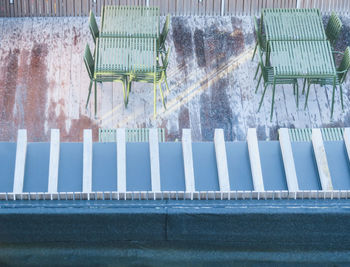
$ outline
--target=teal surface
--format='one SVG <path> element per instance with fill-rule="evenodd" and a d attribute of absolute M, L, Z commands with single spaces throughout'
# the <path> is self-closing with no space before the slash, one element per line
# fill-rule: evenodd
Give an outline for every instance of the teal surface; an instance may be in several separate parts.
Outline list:
<path fill-rule="evenodd" d="M 93 143 L 93 154 L 92 177 L 92 191 L 117 191 L 117 150 L 116 143 Z"/>
<path fill-rule="evenodd" d="M 83 143 L 61 143 L 60 146 L 59 175 L 58 173 L 58 192 L 81 192 L 82 190 L 83 161 Z"/>
<path fill-rule="evenodd" d="M 328 141 L 324 141 L 324 145 L 326 152 L 328 164 L 332 180 L 333 188 L 336 190 L 350 190 L 350 175 L 349 162 L 349 158 L 347 154 L 345 145 L 343 141 L 333 141 L 335 142 Z"/>
<path fill-rule="evenodd" d="M 321 186 L 317 168 L 317 166 L 314 154 L 313 147 L 311 142 L 292 142 L 292 147 L 295 165 L 298 182 L 300 190 L 321 190 Z"/>
<path fill-rule="evenodd" d="M 185 191 L 185 182 L 184 169 L 182 147 L 182 143 L 176 142 L 169 142 L 165 143 L 159 143 L 160 172 L 161 186 L 161 190 L 168 191 Z"/>
<path fill-rule="evenodd" d="M 16 151 L 16 143 L 5 143 L 0 142 L 0 192 L 11 192 L 13 189 L 13 180 L 15 167 Z"/>
<path fill-rule="evenodd" d="M 49 165 L 50 147 L 50 143 L 28 143 L 27 146 L 26 162 L 23 186 L 23 192 L 48 192 L 48 183 Z"/>
<path fill-rule="evenodd" d="M 200 143 L 192 143 L 193 160 L 195 180 L 195 185 L 196 191 L 219 191 L 219 187 L 217 169 L 215 151 L 214 142 L 202 142 Z"/>
<path fill-rule="evenodd" d="M 247 190 L 249 191 L 254 190 L 250 166 L 248 147 L 246 142 L 226 142 L 226 149 L 228 168 L 230 183 L 230 187 L 232 191 L 239 190 Z"/>
<path fill-rule="evenodd" d="M 126 186 L 128 191 L 151 191 L 151 177 L 150 162 L 149 143 L 126 143 L 126 158 L 127 156 L 126 165 L 126 170 L 127 182 Z"/>
<path fill-rule="evenodd" d="M 285 174 L 284 167 L 280 145 L 279 141 L 260 141 L 259 144 L 260 159 L 261 163 L 263 177 L 264 185 L 265 190 L 288 190 Z"/>

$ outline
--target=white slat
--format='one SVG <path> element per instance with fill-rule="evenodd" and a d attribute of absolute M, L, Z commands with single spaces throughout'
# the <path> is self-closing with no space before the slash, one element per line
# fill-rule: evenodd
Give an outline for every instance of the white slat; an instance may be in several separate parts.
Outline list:
<path fill-rule="evenodd" d="M 264 191 L 263 177 L 262 173 L 260 157 L 258 143 L 256 131 L 257 130 L 253 128 L 249 128 L 247 134 L 248 151 L 249 153 L 250 163 L 252 175 L 253 180 L 254 190 L 260 192 Z"/>
<path fill-rule="evenodd" d="M 345 128 L 344 130 L 343 137 L 345 145 L 347 152 L 347 154 L 350 162 L 350 128 Z"/>
<path fill-rule="evenodd" d="M 160 179 L 160 172 L 159 153 L 158 132 L 158 130 L 153 128 L 149 130 L 149 141 L 150 157 L 151 177 L 152 191 L 154 192 L 158 192 L 161 190 Z"/>
<path fill-rule="evenodd" d="M 123 128 L 121 129 L 117 129 L 117 186 L 118 192 L 126 192 L 126 140 L 125 129 Z"/>
<path fill-rule="evenodd" d="M 49 193 L 56 193 L 58 188 L 58 177 L 59 165 L 60 145 L 60 134 L 59 129 L 52 129 L 51 132 L 50 154 L 49 169 L 48 190 Z"/>
<path fill-rule="evenodd" d="M 185 183 L 186 191 L 189 192 L 194 192 L 195 190 L 195 186 L 194 171 L 193 162 L 192 145 L 191 130 L 189 129 L 183 129 L 182 132 L 182 145 L 183 155 L 184 165 Z"/>
<path fill-rule="evenodd" d="M 297 177 L 294 160 L 290 138 L 288 129 L 284 128 L 280 128 L 282 129 L 279 129 L 279 136 L 280 144 L 282 155 L 284 166 L 287 183 L 288 189 L 289 191 L 294 192 L 299 191 L 299 189 Z"/>
<path fill-rule="evenodd" d="M 92 190 L 92 131 L 88 129 L 85 129 L 84 132 L 83 156 L 83 193 L 90 193 Z"/>
<path fill-rule="evenodd" d="M 318 169 L 322 190 L 333 190 L 333 187 L 330 172 L 328 166 L 327 158 L 323 142 L 322 135 L 320 129 L 312 129 L 312 140 L 314 152 Z"/>
<path fill-rule="evenodd" d="M 27 131 L 24 129 L 20 129 L 22 130 L 18 130 L 17 144 L 16 153 L 15 169 L 14 176 L 13 192 L 16 193 L 22 193 L 23 191 L 24 176 L 25 170 L 26 159 L 27 145 Z"/>
<path fill-rule="evenodd" d="M 225 146 L 224 133 L 223 129 L 215 129 L 214 135 L 214 139 L 216 158 L 218 172 L 219 182 L 220 191 L 222 191 L 226 192 L 230 191 L 230 186 L 228 169 L 227 162 L 226 148 Z"/>

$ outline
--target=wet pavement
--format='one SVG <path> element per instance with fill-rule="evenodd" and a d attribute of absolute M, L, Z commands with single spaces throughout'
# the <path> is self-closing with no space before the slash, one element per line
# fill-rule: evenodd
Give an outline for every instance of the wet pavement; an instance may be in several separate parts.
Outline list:
<path fill-rule="evenodd" d="M 124 108 L 122 88 L 119 83 L 105 83 L 98 86 L 98 115 L 96 119 L 93 112 L 94 101 L 93 97 L 86 111 L 85 104 L 88 91 L 89 80 L 83 61 L 83 54 L 86 43 L 94 47 L 89 31 L 87 18 L 32 18 L 0 19 L 0 141 L 16 141 L 17 129 L 27 128 L 29 141 L 49 141 L 50 128 L 59 128 L 61 132 L 61 141 L 81 141 L 83 129 L 89 128 L 93 129 L 94 140 L 98 139 L 98 128 L 116 128 L 161 127 L 166 129 L 166 137 L 168 141 L 180 140 L 182 128 L 191 128 L 194 142 L 212 140 L 215 128 L 224 128 L 226 140 L 245 140 L 248 127 L 256 127 L 260 140 L 277 139 L 277 129 L 281 127 L 337 127 L 350 126 L 350 87 L 349 76 L 343 88 L 345 108 L 342 113 L 338 90 L 336 96 L 334 119 L 330 118 L 331 87 L 312 86 L 306 111 L 302 104 L 297 109 L 292 86 L 277 86 L 273 121 L 269 120 L 272 89 L 267 91 L 261 111 L 257 112 L 258 105 L 262 91 L 262 87 L 256 95 L 254 75 L 257 64 L 257 58 L 251 61 L 255 40 L 253 30 L 252 17 L 172 17 L 167 43 L 171 50 L 168 72 L 169 93 L 165 93 L 167 102 L 167 111 L 162 107 L 158 91 L 157 118 L 153 119 L 153 86 L 149 84 L 134 83 L 128 107 Z M 350 17 L 342 17 L 344 27 L 336 49 L 342 52 L 350 43 Z M 300 96 L 300 103 L 304 103 L 305 97 Z"/>

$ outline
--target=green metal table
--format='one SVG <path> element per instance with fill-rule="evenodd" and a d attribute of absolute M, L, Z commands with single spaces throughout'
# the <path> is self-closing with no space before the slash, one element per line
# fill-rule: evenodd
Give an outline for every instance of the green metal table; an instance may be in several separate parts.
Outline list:
<path fill-rule="evenodd" d="M 121 74 L 128 75 L 132 73 L 147 73 L 154 72 L 156 65 L 157 50 L 156 48 L 157 42 L 156 38 L 105 38 L 98 38 L 96 46 L 95 69 L 95 78 L 109 78 Z"/>
<path fill-rule="evenodd" d="M 333 79 L 333 101 L 336 83 L 336 70 L 332 54 L 332 50 L 329 41 L 269 41 L 269 51 L 267 54 L 267 58 L 273 68 L 275 80 L 279 78 L 302 78 L 306 79 L 315 78 L 329 78 Z M 273 90 L 273 96 L 274 98 L 275 87 L 275 83 L 274 81 Z M 332 102 L 332 110 L 333 112 L 334 101 Z"/>
<path fill-rule="evenodd" d="M 266 41 L 281 41 L 288 40 L 292 41 L 299 40 L 325 40 L 327 39 L 323 25 L 322 18 L 318 9 L 262 9 L 262 21 L 261 25 L 264 25 L 264 29 L 266 36 Z"/>
<path fill-rule="evenodd" d="M 160 12 L 159 7 L 130 6 L 129 6 L 105 6 L 102 10 L 102 23 L 100 37 L 134 37 L 159 38 L 159 20 Z"/>
<path fill-rule="evenodd" d="M 104 81 L 108 82 L 116 80 L 116 81 L 120 81 L 120 75 L 124 76 L 126 81 L 127 81 L 130 76 L 144 75 L 146 74 L 155 75 L 157 64 L 157 38 L 107 38 L 101 37 L 97 39 L 95 55 L 95 67 L 94 78 L 99 81 Z M 125 105 L 127 104 L 127 100 L 125 84 L 123 82 L 123 92 Z M 154 79 L 154 91 L 156 91 L 156 87 L 155 78 Z M 154 104 L 156 106 L 156 99 Z"/>

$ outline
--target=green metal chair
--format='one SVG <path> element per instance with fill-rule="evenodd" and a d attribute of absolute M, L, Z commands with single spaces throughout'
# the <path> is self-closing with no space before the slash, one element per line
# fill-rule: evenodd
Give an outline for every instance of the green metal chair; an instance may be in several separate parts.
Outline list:
<path fill-rule="evenodd" d="M 255 56 L 257 49 L 258 45 L 259 46 L 261 51 L 264 52 L 266 51 L 266 36 L 261 33 L 261 27 L 259 27 L 258 22 L 256 17 L 254 15 L 254 25 L 255 29 L 256 37 L 257 38 L 255 47 L 252 59 L 253 60 Z M 257 69 L 255 77 L 256 77 L 259 68 L 259 64 Z"/>
<path fill-rule="evenodd" d="M 334 46 L 340 34 L 342 27 L 342 23 L 340 19 L 336 14 L 337 13 L 332 12 L 326 28 L 326 34 L 327 38 L 330 42 L 332 46 Z"/>
<path fill-rule="evenodd" d="M 275 90 L 275 85 L 278 84 L 293 84 L 293 89 L 295 94 L 295 90 L 296 88 L 297 96 L 297 107 L 298 105 L 299 91 L 298 86 L 297 79 L 279 78 L 275 78 L 274 75 L 273 67 L 265 65 L 263 59 L 262 54 L 259 45 L 257 49 L 259 58 L 259 63 L 261 70 L 261 72 L 255 92 L 256 94 L 262 77 L 264 81 L 264 89 L 259 105 L 258 112 L 259 112 L 262 105 L 262 104 L 266 91 L 268 85 L 273 85 L 271 112 L 270 113 L 270 121 L 272 121 L 274 104 Z"/>
<path fill-rule="evenodd" d="M 99 36 L 99 31 L 95 16 L 93 12 L 92 13 L 92 9 L 90 12 L 89 22 L 89 26 L 91 34 L 95 43 L 96 43 L 96 40 Z"/>
<path fill-rule="evenodd" d="M 340 89 L 340 93 L 342 109 L 344 108 L 343 101 L 342 85 L 350 68 L 350 47 L 347 47 L 344 53 L 336 51 L 333 51 L 334 54 L 339 54 L 343 55 L 343 57 L 339 67 L 337 67 L 336 85 L 339 85 Z M 304 109 L 306 108 L 311 84 L 318 84 L 322 86 L 327 85 L 333 85 L 333 79 L 331 78 L 320 78 L 318 79 L 307 79 L 308 85 L 305 102 Z M 331 117 L 332 119 L 334 109 L 334 105 L 335 87 L 332 93 L 332 97 Z"/>
<path fill-rule="evenodd" d="M 154 83 L 154 116 L 156 116 L 156 91 L 157 85 L 159 85 L 162 102 L 165 109 L 166 109 L 163 92 L 161 84 L 164 81 L 166 85 L 167 90 L 169 91 L 168 85 L 167 82 L 166 70 L 168 65 L 168 60 L 170 52 L 170 48 L 166 53 L 165 58 L 162 57 L 162 66 L 159 65 L 159 61 L 157 61 L 157 66 L 155 72 L 145 73 L 132 73 L 129 75 L 129 79 L 127 89 L 126 106 L 128 102 L 128 99 L 131 86 L 131 82 L 135 82 Z"/>
<path fill-rule="evenodd" d="M 97 113 L 97 82 L 120 82 L 123 84 L 123 88 L 124 102 L 126 101 L 125 89 L 126 75 L 119 75 L 107 76 L 105 77 L 101 76 L 95 77 L 95 70 L 94 61 L 89 45 L 87 44 L 85 49 L 84 56 L 84 61 L 90 80 L 88 96 L 86 104 L 87 109 L 90 98 L 92 85 L 94 82 L 95 93 L 94 91 L 95 101 L 95 105 L 94 107 L 95 117 Z"/>
<path fill-rule="evenodd" d="M 169 30 L 170 18 L 170 14 L 168 14 L 166 18 L 166 20 L 162 30 L 162 32 L 159 37 L 159 50 L 161 53 L 165 53 L 166 52 L 165 43 Z"/>

